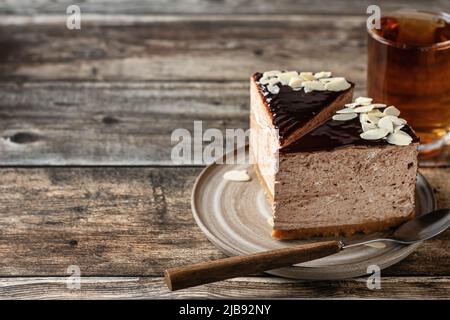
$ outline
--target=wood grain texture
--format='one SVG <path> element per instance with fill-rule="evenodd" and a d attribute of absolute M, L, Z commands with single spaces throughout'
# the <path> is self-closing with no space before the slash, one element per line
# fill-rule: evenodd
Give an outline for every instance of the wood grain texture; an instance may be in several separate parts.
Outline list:
<path fill-rule="evenodd" d="M 285 68 L 307 66 L 312 69 L 328 68 L 364 83 L 364 62 L 361 58 L 364 40 L 363 22 L 360 18 L 344 17 L 337 20 L 320 17 L 231 17 L 151 17 L 138 18 L 134 17 L 116 19 L 101 17 L 94 18 L 79 32 L 68 31 L 64 25 L 64 18 L 36 20 L 30 24 L 15 17 L 3 22 L 0 32 L 0 78 L 5 81 L 0 87 L 0 165 L 170 165 L 170 133 L 177 128 L 192 128 L 193 120 L 204 120 L 206 126 L 220 129 L 229 128 L 247 128 L 248 96 L 248 77 L 253 71 L 279 67 L 279 60 L 285 61 Z M 273 26 L 268 33 L 264 27 L 269 20 Z M 65 80 L 76 82 L 40 82 L 47 80 Z M 325 46 L 322 52 L 318 53 L 318 44 Z M 357 90 L 357 95 L 364 91 L 363 84 Z M 356 59 L 347 59 L 350 53 Z M 78 82 L 82 79 L 96 82 Z M 128 82 L 150 80 L 155 82 Z M 353 65 L 344 65 L 350 61 Z"/>
<path fill-rule="evenodd" d="M 193 134 L 194 121 L 202 120 L 204 129 L 216 128 L 224 132 L 226 128 L 248 128 L 249 90 L 247 83 L 234 82 L 225 84 L 204 82 L 172 83 L 64 83 L 27 83 L 23 84 L 7 83 L 0 84 L 0 165 L 172 165 L 171 156 L 171 148 L 178 141 L 171 142 L 171 133 L 178 128 L 185 128 Z"/>
<path fill-rule="evenodd" d="M 352 14 L 365 15 L 367 7 L 372 4 L 377 4 L 384 10 L 400 8 L 410 8 L 449 11 L 450 6 L 448 2 L 444 0 L 421 1 L 417 0 L 376 1 L 366 0 L 341 0 L 325 1 L 302 0 L 298 1 L 282 0 L 273 1 L 267 0 L 241 0 L 227 1 L 207 0 L 177 0 L 173 1 L 161 0 L 86 0 L 79 3 L 83 12 L 117 14 L 141 14 L 158 13 L 165 14 L 169 13 L 188 14 L 241 14 L 245 13 L 258 14 L 270 14 L 274 13 L 283 14 Z M 60 0 L 56 1 L 48 0 L 35 1 L 31 0 L 15 0 L 13 5 L 8 2 L 0 3 L 0 14 L 30 14 L 44 13 L 63 14 L 68 6 L 75 3 L 69 0 Z"/>
<path fill-rule="evenodd" d="M 196 80 L 235 81 L 239 80 L 248 81 L 250 75 L 256 71 L 274 69 L 331 70 L 357 83 L 363 83 L 365 79 L 365 19 L 361 17 L 345 16 L 332 18 L 325 16 L 247 16 L 182 17 L 178 16 L 114 17 L 84 17 L 82 30 L 68 30 L 65 25 L 65 17 L 20 19 L 16 17 L 2 19 L 0 26 L 0 81 L 86 80 L 121 81 L 178 80 L 189 81 Z"/>
<path fill-rule="evenodd" d="M 12 82 L 0 83 L 0 166 L 61 165 L 173 165 L 170 155 L 172 146 L 177 142 L 171 142 L 171 133 L 178 128 L 185 128 L 192 132 L 194 121 L 202 121 L 204 129 L 215 128 L 221 130 L 239 128 L 248 129 L 249 89 L 247 81 L 223 82 L 171 82 L 165 81 L 140 83 L 131 82 L 36 82 L 16 83 Z M 355 96 L 364 95 L 365 85 L 359 85 L 355 91 Z"/>
<path fill-rule="evenodd" d="M 190 188 L 199 169 L 191 168 L 170 170 L 137 168 L 78 169 L 53 168 L 49 169 L 3 169 L 0 175 L 2 183 L 0 201 L 2 207 L 0 219 L 0 274 L 29 275 L 62 275 L 70 264 L 79 265 L 83 274 L 90 275 L 161 275 L 164 267 L 175 266 L 181 261 L 198 262 L 224 256 L 206 240 L 200 230 L 196 228 L 189 207 Z"/>
<path fill-rule="evenodd" d="M 177 128 L 191 129 L 195 120 L 203 120 L 205 127 L 219 128 L 248 128 L 248 77 L 252 72 L 281 66 L 278 61 L 284 61 L 286 68 L 306 66 L 312 69 L 330 68 L 364 84 L 364 24 L 361 18 L 343 17 L 336 20 L 325 17 L 225 17 L 168 17 L 154 16 L 139 18 L 133 16 L 126 18 L 97 17 L 90 20 L 80 32 L 66 30 L 63 17 L 35 19 L 30 23 L 17 17 L 1 20 L 0 37 L 0 79 L 5 81 L 0 86 L 0 165 L 170 165 L 170 133 Z M 359 85 L 356 94 L 364 93 L 364 85 Z M 269 21 L 273 25 L 268 32 L 264 27 Z M 128 82 L 150 80 L 155 82 Z"/>
<path fill-rule="evenodd" d="M 189 201 L 193 182 L 201 169 L 193 167 L 167 167 L 67 168 L 63 167 L 14 168 L 18 166 L 77 165 L 169 165 L 170 134 L 174 128 L 191 128 L 194 120 L 204 120 L 207 127 L 224 128 L 247 127 L 248 103 L 248 77 L 253 71 L 277 68 L 322 70 L 329 69 L 358 83 L 356 95 L 364 93 L 365 73 L 365 10 L 370 1 L 330 1 L 326 4 L 305 0 L 299 2 L 242 0 L 234 1 L 178 0 L 168 3 L 162 0 L 99 1 L 87 0 L 82 3 L 82 31 L 68 31 L 65 26 L 65 10 L 70 1 L 19 1 L 0 3 L 0 85 L 0 167 L 0 180 L 0 298 L 89 298 L 280 297 L 448 298 L 450 294 L 450 230 L 427 242 L 404 261 L 383 271 L 382 291 L 367 290 L 364 277 L 358 280 L 305 282 L 262 276 L 240 278 L 170 293 L 160 277 L 166 268 L 225 257 L 206 238 L 196 225 L 191 215 Z M 450 169 L 421 169 L 434 189 L 440 207 L 450 207 Z M 429 1 L 382 1 L 382 9 L 401 6 L 450 11 L 450 3 L 445 0 Z M 81 266 L 82 290 L 67 290 L 64 278 L 69 265 Z"/>
<path fill-rule="evenodd" d="M 423 174 L 430 184 L 432 188 L 436 198 L 439 208 L 450 208 L 450 179 L 449 175 L 450 173 L 450 168 L 444 168 L 440 169 L 432 168 L 424 168 L 419 170 Z"/>
<path fill-rule="evenodd" d="M 0 278 L 0 299 L 143 299 L 171 299 L 194 298 L 305 298 L 340 298 L 353 299 L 357 298 L 382 299 L 398 298 L 403 299 L 448 299 L 450 292 L 450 277 L 386 277 L 382 274 L 380 290 L 369 290 L 366 284 L 367 278 L 363 278 L 335 281 L 303 281 L 270 277 L 253 277 L 237 278 L 212 284 L 200 286 L 174 292 L 170 292 L 165 285 L 162 278 L 156 277 L 82 277 L 80 290 L 71 290 L 67 288 L 66 283 L 67 278 L 56 278 L 50 277 L 40 278 L 36 277 L 22 278 Z"/>
<path fill-rule="evenodd" d="M 201 168 L 138 168 L 51 168 L 0 168 L 0 269 L 0 276 L 65 276 L 68 265 L 78 265 L 85 276 L 161 276 L 164 269 L 181 265 L 207 261 L 223 257 L 222 253 L 208 241 L 195 223 L 190 210 L 190 198 L 192 185 Z M 413 254 L 400 263 L 384 271 L 384 275 L 409 276 L 448 276 L 450 269 L 450 229 L 437 238 L 426 242 Z M 438 178 L 429 180 L 436 188 L 448 190 L 448 180 Z M 437 170 L 427 177 L 450 175 L 450 169 Z M 443 182 L 447 185 L 438 185 Z"/>
<path fill-rule="evenodd" d="M 146 83 L 64 82 L 0 83 L 0 165 L 6 166 L 55 165 L 173 165 L 171 158 L 171 147 L 178 142 L 171 142 L 171 133 L 178 128 L 185 128 L 193 134 L 194 121 L 203 121 L 203 129 L 216 128 L 223 132 L 227 129 L 248 128 L 249 101 L 249 85 L 246 81 L 221 83 L 215 82 L 165 82 Z M 354 95 L 362 94 L 365 90 L 361 85 Z"/>

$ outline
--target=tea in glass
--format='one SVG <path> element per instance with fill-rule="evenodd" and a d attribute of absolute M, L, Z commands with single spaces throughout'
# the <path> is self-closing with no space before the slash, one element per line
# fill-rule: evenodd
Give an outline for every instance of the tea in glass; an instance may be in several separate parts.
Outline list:
<path fill-rule="evenodd" d="M 368 73 L 367 77 L 368 95 L 378 101 L 399 107 L 404 118 L 411 124 L 421 139 L 421 146 L 420 150 L 424 152 L 441 147 L 449 141 L 450 123 L 450 15 L 443 13 L 433 13 L 422 11 L 402 10 L 381 17 L 381 28 L 368 30 Z"/>

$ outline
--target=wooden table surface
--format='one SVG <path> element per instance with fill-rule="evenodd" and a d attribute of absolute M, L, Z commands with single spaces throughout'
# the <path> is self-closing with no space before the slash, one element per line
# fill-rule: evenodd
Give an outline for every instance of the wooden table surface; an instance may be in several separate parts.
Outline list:
<path fill-rule="evenodd" d="M 20 1 L 0 3 L 0 169 L 0 298 L 152 298 L 215 297 L 376 298 L 450 298 L 450 230 L 424 244 L 406 259 L 382 272 L 382 290 L 368 290 L 365 278 L 336 281 L 297 281 L 260 274 L 169 293 L 161 278 L 164 268 L 225 257 L 207 239 L 194 222 L 190 208 L 190 196 L 194 180 L 201 170 L 201 166 L 174 166 L 170 160 L 170 133 L 177 128 L 192 129 L 194 120 L 203 120 L 205 128 L 247 128 L 249 107 L 248 76 L 255 71 L 277 68 L 290 69 L 331 70 L 357 83 L 356 95 L 365 93 L 365 8 L 373 1 L 271 1 L 243 0 L 232 2 L 194 0 L 186 1 L 82 1 L 82 30 L 68 30 L 65 25 L 65 9 L 72 1 Z M 450 168 L 420 169 L 432 186 L 440 207 L 450 207 Z M 405 6 L 450 11 L 450 2 L 443 1 L 379 1 L 383 9 Z M 79 265 L 82 277 L 80 290 L 69 290 L 66 285 L 69 265 Z"/>

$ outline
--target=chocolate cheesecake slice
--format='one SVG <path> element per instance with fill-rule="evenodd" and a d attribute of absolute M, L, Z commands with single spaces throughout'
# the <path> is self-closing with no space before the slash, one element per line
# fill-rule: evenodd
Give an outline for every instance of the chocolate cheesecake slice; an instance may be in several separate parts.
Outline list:
<path fill-rule="evenodd" d="M 295 141 L 285 146 L 277 145 L 277 139 L 270 124 L 272 118 L 260 110 L 266 108 L 266 96 L 253 94 L 252 98 L 250 150 L 257 174 L 273 210 L 273 237 L 280 239 L 309 238 L 315 236 L 349 236 L 357 232 L 369 233 L 396 226 L 414 216 L 414 204 L 415 182 L 417 171 L 417 152 L 418 138 L 403 118 L 399 118 L 399 111 L 394 107 L 387 107 L 383 104 L 375 104 L 368 98 L 359 98 L 353 103 L 342 104 L 335 114 Z M 284 95 L 281 89 L 278 94 Z"/>

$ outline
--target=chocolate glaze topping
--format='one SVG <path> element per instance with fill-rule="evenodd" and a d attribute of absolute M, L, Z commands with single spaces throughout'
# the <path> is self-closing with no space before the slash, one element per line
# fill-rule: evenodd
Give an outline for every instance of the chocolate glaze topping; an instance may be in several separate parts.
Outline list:
<path fill-rule="evenodd" d="M 342 92 L 324 91 L 314 91 L 305 93 L 303 89 L 295 92 L 289 85 L 279 85 L 280 89 L 279 93 L 275 95 L 270 93 L 264 85 L 259 84 L 258 80 L 262 77 L 262 73 L 255 73 L 253 77 L 258 84 L 260 90 L 263 94 L 267 105 L 272 116 L 273 125 L 279 129 L 280 143 L 283 144 L 285 138 L 308 122 L 325 108 L 339 96 L 343 93 Z"/>
<path fill-rule="evenodd" d="M 302 138 L 286 147 L 280 149 L 280 153 L 310 152 L 317 151 L 326 151 L 336 149 L 341 147 L 356 146 L 368 147 L 377 146 L 386 146 L 391 145 L 383 139 L 373 140 L 366 140 L 361 138 L 360 135 L 363 131 L 362 131 L 359 117 L 348 121 L 336 121 L 331 119 L 325 123 L 304 136 Z M 407 124 L 401 129 L 413 138 L 413 143 L 419 142 L 419 139 L 412 129 Z"/>
<path fill-rule="evenodd" d="M 309 121 L 343 92 L 321 91 L 316 91 L 305 93 L 303 89 L 295 92 L 290 86 L 280 85 L 280 92 L 275 95 L 270 93 L 265 86 L 258 83 L 258 80 L 262 77 L 262 73 L 257 73 L 253 76 L 265 98 L 265 102 L 272 116 L 273 125 L 279 129 L 280 141 L 282 143 L 285 137 Z M 377 146 L 386 146 L 390 144 L 383 139 L 373 140 L 366 140 L 361 138 L 360 135 L 363 131 L 358 117 L 348 121 L 336 121 L 331 119 L 322 125 L 305 135 L 297 141 L 280 149 L 280 153 L 308 152 L 333 150 L 341 147 L 356 146 L 366 147 Z M 413 143 L 419 142 L 419 138 L 409 126 L 406 125 L 401 129 L 413 138 Z"/>

